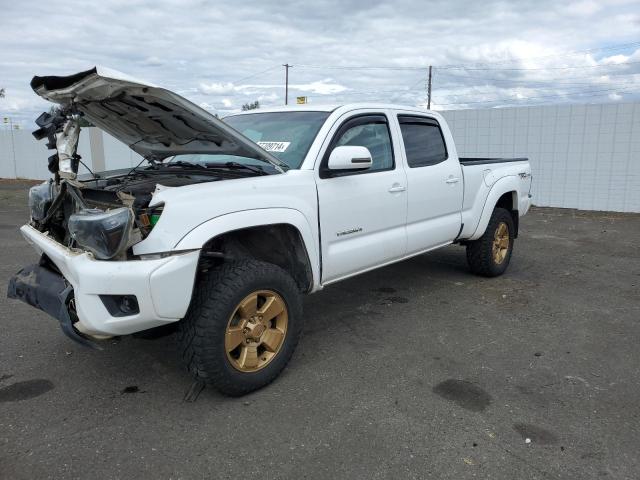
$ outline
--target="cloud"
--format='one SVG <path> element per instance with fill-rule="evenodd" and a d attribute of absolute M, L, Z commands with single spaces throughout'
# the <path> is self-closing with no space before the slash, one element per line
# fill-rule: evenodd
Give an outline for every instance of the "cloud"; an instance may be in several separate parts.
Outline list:
<path fill-rule="evenodd" d="M 612 56 L 606 57 L 601 60 L 601 64 L 608 65 L 623 64 L 631 60 L 631 55 L 618 54 Z M 635 52 L 635 56 L 637 59 L 640 50 Z"/>
<path fill-rule="evenodd" d="M 32 75 L 72 74 L 99 63 L 174 90 L 217 113 L 257 99 L 266 107 L 284 104 L 284 63 L 291 64 L 289 98 L 304 94 L 313 103 L 338 103 L 358 101 L 376 101 L 418 105 L 425 103 L 427 66 L 434 65 L 433 104 L 445 109 L 554 103 L 640 100 L 640 67 L 640 51 L 637 34 L 640 17 L 636 2 L 615 0 L 560 2 L 548 0 L 514 2 L 488 1 L 404 0 L 384 3 L 361 0 L 319 0 L 313 4 L 290 0 L 250 0 L 230 3 L 195 0 L 104 0 L 89 9 L 82 0 L 55 0 L 38 4 L 38 15 L 26 2 L 8 2 L 2 9 L 3 40 L 0 44 L 0 86 L 7 88 L 7 97 L 0 100 L 0 113 L 28 123 L 49 105 L 28 88 Z M 602 48 L 635 42 L 627 47 Z M 388 68 L 350 68 L 376 66 Z"/>
<path fill-rule="evenodd" d="M 231 82 L 223 83 L 217 83 L 200 83 L 199 88 L 200 92 L 207 95 L 219 95 L 240 92 L 247 94 L 254 94 L 261 91 L 273 89 L 279 89 L 283 88 L 283 84 L 253 84 L 235 85 Z M 347 87 L 333 82 L 330 78 L 303 84 L 289 84 L 290 90 L 297 90 L 303 92 L 309 92 L 324 95 L 334 94 L 346 91 Z"/>
<path fill-rule="evenodd" d="M 233 83 L 228 82 L 226 83 L 215 83 L 200 83 L 199 90 L 203 93 L 209 95 L 221 94 L 225 94 L 233 92 L 236 88 Z"/>
<path fill-rule="evenodd" d="M 269 93 L 271 94 L 261 95 L 258 97 L 258 101 L 262 103 L 262 104 L 267 103 L 271 103 L 271 104 L 280 98 L 280 96 L 275 93 Z"/>
<path fill-rule="evenodd" d="M 161 66 L 164 64 L 163 60 L 156 56 L 150 56 L 145 59 L 143 63 L 144 65 L 153 66 Z"/>
<path fill-rule="evenodd" d="M 312 82 L 305 84 L 292 84 L 290 88 L 304 92 L 308 92 L 317 94 L 322 95 L 327 95 L 340 93 L 349 89 L 342 85 L 334 83 L 331 79 L 323 80 Z"/>
<path fill-rule="evenodd" d="M 593 15 L 598 12 L 602 9 L 602 5 L 592 0 L 584 0 L 586 1 L 581 1 L 569 3 L 566 7 L 566 11 L 571 14 L 579 16 L 589 16 Z"/>

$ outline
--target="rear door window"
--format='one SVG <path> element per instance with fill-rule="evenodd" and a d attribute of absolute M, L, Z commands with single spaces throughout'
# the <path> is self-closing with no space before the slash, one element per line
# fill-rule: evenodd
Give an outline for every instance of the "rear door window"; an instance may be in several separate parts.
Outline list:
<path fill-rule="evenodd" d="M 431 118 L 405 115 L 407 116 L 398 116 L 408 164 L 410 168 L 422 167 L 437 164 L 444 161 L 448 158 L 445 141 L 440 127 L 437 121 Z"/>

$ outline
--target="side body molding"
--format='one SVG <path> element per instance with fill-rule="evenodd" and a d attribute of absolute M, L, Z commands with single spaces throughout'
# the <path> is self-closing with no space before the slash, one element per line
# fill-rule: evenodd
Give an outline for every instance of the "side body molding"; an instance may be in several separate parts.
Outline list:
<path fill-rule="evenodd" d="M 186 234 L 175 246 L 175 250 L 199 249 L 212 238 L 233 231 L 253 227 L 278 224 L 288 224 L 296 228 L 301 236 L 308 254 L 313 276 L 313 285 L 312 292 L 321 289 L 319 268 L 320 262 L 318 251 L 318 232 L 312 228 L 305 216 L 298 210 L 290 208 L 264 208 L 239 211 L 222 215 L 209 220 L 199 225 Z"/>

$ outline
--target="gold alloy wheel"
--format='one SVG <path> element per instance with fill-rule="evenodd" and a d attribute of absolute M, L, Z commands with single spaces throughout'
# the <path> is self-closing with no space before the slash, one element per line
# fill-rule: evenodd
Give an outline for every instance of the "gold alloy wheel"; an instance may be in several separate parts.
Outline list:
<path fill-rule="evenodd" d="M 500 222 L 494 233 L 494 237 L 492 249 L 493 259 L 496 264 L 501 264 L 505 260 L 509 247 L 510 238 L 509 237 L 509 230 L 507 224 L 504 222 Z"/>
<path fill-rule="evenodd" d="M 288 313 L 286 304 L 281 296 L 275 292 L 268 290 L 260 290 L 247 295 L 236 307 L 228 322 L 225 334 L 225 349 L 227 357 L 233 367 L 242 372 L 252 372 L 262 369 L 274 359 L 280 350 L 286 337 L 288 322 Z"/>

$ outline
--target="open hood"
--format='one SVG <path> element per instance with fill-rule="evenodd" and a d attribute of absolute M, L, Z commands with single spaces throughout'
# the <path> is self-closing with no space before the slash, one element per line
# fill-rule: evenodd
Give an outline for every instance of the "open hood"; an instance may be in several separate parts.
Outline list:
<path fill-rule="evenodd" d="M 171 91 L 143 82 L 116 71 L 99 67 L 95 68 L 69 76 L 35 76 L 31 82 L 31 87 L 41 97 L 65 107 L 70 107 L 82 113 L 92 123 L 126 144 L 133 150 L 146 158 L 163 159 L 176 154 L 227 154 L 248 157 L 268 162 L 281 172 L 287 168 L 285 164 L 237 131 L 227 125 L 210 113 Z"/>

